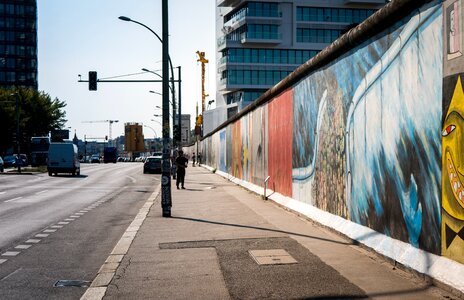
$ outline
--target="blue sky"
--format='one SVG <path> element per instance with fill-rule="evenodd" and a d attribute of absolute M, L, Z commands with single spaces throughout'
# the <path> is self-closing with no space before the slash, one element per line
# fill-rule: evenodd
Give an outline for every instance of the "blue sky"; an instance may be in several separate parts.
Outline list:
<path fill-rule="evenodd" d="M 89 70 L 98 71 L 98 78 L 106 78 L 122 75 L 140 73 L 142 68 L 158 71 L 161 75 L 162 45 L 151 32 L 139 25 L 119 20 L 119 16 L 123 15 L 143 23 L 162 36 L 161 0 L 138 0 L 134 1 L 122 0 L 38 0 L 38 33 L 39 89 L 67 103 L 66 110 L 68 121 L 66 125 L 81 138 L 103 137 L 109 133 L 108 123 L 83 123 L 83 121 L 120 120 L 112 126 L 112 138 L 124 134 L 124 122 L 138 122 L 149 126 L 155 130 L 157 135 L 161 136 L 161 125 L 151 119 L 162 120 L 152 115 L 162 112 L 154 107 L 161 106 L 162 97 L 149 91 L 161 92 L 161 83 L 100 83 L 96 92 L 89 92 L 87 83 L 78 83 L 78 74 L 82 74 L 82 79 L 87 79 Z M 197 102 L 201 106 L 201 67 L 197 60 L 196 50 L 204 51 L 210 62 L 206 67 L 206 90 L 211 96 L 206 101 L 214 99 L 216 86 L 215 77 L 215 1 L 207 0 L 188 1 L 182 0 L 169 0 L 169 40 L 170 56 L 174 67 L 182 65 L 182 114 L 192 114 L 192 127 L 195 119 Z M 159 79 L 155 75 L 149 73 L 120 78 L 123 79 Z M 150 128 L 144 127 L 145 138 L 151 138 L 155 135 Z"/>

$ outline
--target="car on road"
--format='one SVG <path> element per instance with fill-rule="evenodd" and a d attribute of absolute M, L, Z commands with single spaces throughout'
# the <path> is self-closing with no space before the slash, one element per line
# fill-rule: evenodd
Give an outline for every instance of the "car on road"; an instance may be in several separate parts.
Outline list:
<path fill-rule="evenodd" d="M 48 155 L 47 170 L 49 176 L 56 175 L 59 173 L 70 173 L 74 176 L 80 176 L 80 163 L 78 157 L 78 151 L 77 146 L 71 143 L 61 142 L 51 142 L 49 148 Z"/>
<path fill-rule="evenodd" d="M 4 172 L 4 162 L 2 158 L 0 156 L 0 172 Z"/>
<path fill-rule="evenodd" d="M 16 167 L 17 163 L 17 156 L 15 155 L 8 155 L 3 158 L 4 163 L 4 167 L 7 168 L 12 167 Z"/>
<path fill-rule="evenodd" d="M 149 173 L 161 173 L 161 165 L 162 157 L 160 156 L 150 156 L 146 158 L 144 163 L 143 172 L 144 174 Z"/>
<path fill-rule="evenodd" d="M 90 159 L 90 163 L 100 163 L 100 156 L 98 155 L 92 155 Z"/>

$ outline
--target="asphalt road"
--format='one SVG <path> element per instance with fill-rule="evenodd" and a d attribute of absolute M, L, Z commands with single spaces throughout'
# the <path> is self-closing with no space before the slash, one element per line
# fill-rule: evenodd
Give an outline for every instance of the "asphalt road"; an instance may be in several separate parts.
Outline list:
<path fill-rule="evenodd" d="M 0 175 L 0 299 L 78 299 L 85 292 L 85 288 L 71 286 L 57 287 L 61 284 L 84 285 L 93 280 L 98 270 L 105 260 L 141 207 L 159 182 L 159 175 L 143 175 L 141 163 L 118 163 L 116 164 L 82 164 L 81 176 L 75 177 L 64 175 L 50 177 L 46 174 L 24 175 Z M 59 280 L 70 280 L 79 282 L 72 282 Z"/>

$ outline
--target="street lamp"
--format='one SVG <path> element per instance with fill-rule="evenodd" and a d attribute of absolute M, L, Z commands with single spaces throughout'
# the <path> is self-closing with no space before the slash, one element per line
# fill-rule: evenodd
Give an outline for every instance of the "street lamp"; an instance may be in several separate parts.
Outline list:
<path fill-rule="evenodd" d="M 162 217 L 170 217 L 171 215 L 172 200 L 171 195 L 171 172 L 170 153 L 171 151 L 169 139 L 170 139 L 169 126 L 169 77 L 168 62 L 171 66 L 171 74 L 174 74 L 171 61 L 169 55 L 169 38 L 168 5 L 168 0 L 162 0 L 162 39 L 151 29 L 147 26 L 141 23 L 124 16 L 118 18 L 124 21 L 129 21 L 135 23 L 144 27 L 154 34 L 162 44 L 162 76 L 163 110 L 163 126 L 162 130 L 163 144 L 163 156 L 161 186 L 161 195 Z M 172 76 L 172 83 L 174 80 Z"/>
<path fill-rule="evenodd" d="M 167 54 L 167 58 L 170 66 L 171 72 L 171 90 L 172 96 L 173 102 L 172 100 L 173 120 L 173 127 L 174 129 L 175 113 L 175 95 L 174 78 L 174 74 L 172 62 L 168 53 L 165 54 Z M 142 23 L 125 16 L 120 16 L 119 19 L 123 21 L 132 22 L 141 26 L 145 28 L 154 34 L 161 43 L 163 44 L 163 39 L 161 39 L 159 35 L 149 27 Z M 143 67 L 142 71 L 153 73 L 157 75 L 161 78 L 163 78 L 164 77 L 160 75 L 155 72 L 149 70 Z M 162 18 L 166 17 L 167 20 L 167 16 L 162 16 L 164 17 Z M 169 73 L 168 76 L 166 77 L 169 77 Z M 167 2 L 166 5 L 167 7 Z"/>
<path fill-rule="evenodd" d="M 171 167 L 170 158 L 171 152 L 169 130 L 169 77 L 168 62 L 171 66 L 172 82 L 174 86 L 174 74 L 170 57 L 169 56 L 169 24 L 168 20 L 169 16 L 168 11 L 168 0 L 162 0 L 161 3 L 162 28 L 163 32 L 163 37 L 162 39 L 149 27 L 144 24 L 123 16 L 119 17 L 120 20 L 134 23 L 146 28 L 147 29 L 156 36 L 163 46 L 163 76 L 162 74 L 163 89 L 163 158 L 161 182 L 161 205 L 163 212 L 163 217 L 170 217 L 171 215 L 172 200 L 171 195 Z"/>
<path fill-rule="evenodd" d="M 146 125 L 143 125 L 143 126 L 148 128 L 152 130 L 154 133 L 154 138 L 158 138 L 157 135 L 156 131 L 150 126 Z"/>
<path fill-rule="evenodd" d="M 149 91 L 149 92 L 155 94 L 163 96 L 161 95 L 163 94 L 152 90 Z"/>

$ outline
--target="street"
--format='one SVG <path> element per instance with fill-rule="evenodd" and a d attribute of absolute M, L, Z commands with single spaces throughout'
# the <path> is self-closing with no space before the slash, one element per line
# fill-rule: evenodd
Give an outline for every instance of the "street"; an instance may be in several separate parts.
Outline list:
<path fill-rule="evenodd" d="M 54 287 L 59 280 L 78 280 L 70 283 L 85 285 L 94 278 L 96 273 L 139 210 L 159 182 L 159 175 L 142 175 L 142 163 L 119 163 L 117 164 L 82 164 L 81 176 L 74 177 L 66 175 L 49 177 L 46 173 L 33 175 L 0 175 L 0 299 L 49 299 L 78 298 L 85 292 L 85 288 L 67 287 Z"/>

